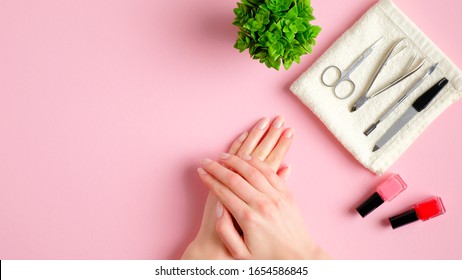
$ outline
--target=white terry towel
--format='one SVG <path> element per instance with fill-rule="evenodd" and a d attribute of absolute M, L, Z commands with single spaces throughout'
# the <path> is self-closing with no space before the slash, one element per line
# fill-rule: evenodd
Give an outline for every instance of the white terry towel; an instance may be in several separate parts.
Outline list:
<path fill-rule="evenodd" d="M 370 9 L 325 52 L 291 87 L 292 92 L 319 117 L 326 126 L 355 158 L 374 173 L 381 174 L 387 170 L 437 116 L 462 96 L 462 73 L 438 47 L 406 16 L 390 0 L 382 0 Z M 372 77 L 392 45 L 402 38 L 407 38 L 401 46 L 409 46 L 391 59 L 383 69 L 370 91 L 370 95 L 402 74 L 414 55 L 417 56 L 414 65 L 426 58 L 425 64 L 415 73 L 400 83 L 368 101 L 354 113 L 349 111 L 371 81 Z M 321 81 L 321 75 L 326 67 L 334 64 L 344 71 L 369 47 L 382 36 L 383 37 L 370 56 L 366 58 L 360 66 L 353 71 L 350 77 L 356 84 L 356 89 L 351 97 L 341 100 L 334 96 L 333 88 L 324 86 Z M 372 152 L 375 143 L 418 97 L 445 76 L 449 81 L 446 86 L 424 110 L 418 114 L 378 151 Z M 368 137 L 362 133 L 408 89 L 436 62 L 440 62 L 435 71 L 406 99 Z"/>

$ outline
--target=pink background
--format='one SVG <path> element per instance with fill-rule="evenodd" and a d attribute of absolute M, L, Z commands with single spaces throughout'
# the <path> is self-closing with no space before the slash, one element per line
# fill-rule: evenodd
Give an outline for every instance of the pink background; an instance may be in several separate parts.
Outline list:
<path fill-rule="evenodd" d="M 289 183 L 300 204 L 312 235 L 336 259 L 462 259 L 462 220 L 461 133 L 462 102 L 456 103 L 440 116 L 390 169 L 388 173 L 399 173 L 408 185 L 408 189 L 393 201 L 382 206 L 363 220 L 353 209 L 385 178 L 376 176 L 361 166 L 335 139 L 315 116 L 290 93 L 289 86 L 350 26 L 376 1 L 350 1 L 346 4 L 331 0 L 312 0 L 317 24 L 323 27 L 313 54 L 304 56 L 300 65 L 294 65 L 289 71 L 269 69 L 233 48 L 237 30 L 232 24 L 235 1 L 200 0 L 192 1 L 105 0 L 95 1 L 46 0 L 40 1 L 0 0 L 0 259 L 163 259 L 178 258 L 199 227 L 206 191 L 197 178 L 195 170 L 201 157 L 217 158 L 219 153 L 226 150 L 233 139 L 263 116 L 285 115 L 287 125 L 295 128 L 295 141 L 286 161 L 293 167 Z M 461 3 L 457 1 L 394 1 L 458 66 L 462 68 Z M 441 195 L 447 209 L 445 215 L 424 223 L 418 222 L 393 232 L 386 222 L 386 218 L 431 195 Z"/>

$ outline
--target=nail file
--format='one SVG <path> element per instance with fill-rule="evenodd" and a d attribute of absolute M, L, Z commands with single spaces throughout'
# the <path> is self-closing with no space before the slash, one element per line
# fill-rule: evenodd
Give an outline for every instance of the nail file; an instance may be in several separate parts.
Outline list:
<path fill-rule="evenodd" d="M 387 143 L 400 129 L 404 126 L 416 115 L 428 106 L 428 105 L 439 92 L 445 87 L 448 82 L 447 78 L 443 78 L 433 86 L 419 97 L 415 101 L 410 108 L 408 108 L 404 114 L 388 129 L 382 137 L 378 140 L 373 149 L 373 152 L 377 151 Z"/>

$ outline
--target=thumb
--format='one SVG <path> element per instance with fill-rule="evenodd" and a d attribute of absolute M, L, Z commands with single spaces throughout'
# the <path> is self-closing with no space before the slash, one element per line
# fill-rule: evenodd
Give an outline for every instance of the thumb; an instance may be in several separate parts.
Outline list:
<path fill-rule="evenodd" d="M 224 244 L 234 258 L 239 259 L 244 259 L 249 258 L 250 254 L 244 241 L 234 226 L 232 217 L 228 210 L 224 207 L 220 201 L 218 201 L 216 207 L 216 213 L 217 217 L 216 222 L 216 229 L 217 233 Z"/>

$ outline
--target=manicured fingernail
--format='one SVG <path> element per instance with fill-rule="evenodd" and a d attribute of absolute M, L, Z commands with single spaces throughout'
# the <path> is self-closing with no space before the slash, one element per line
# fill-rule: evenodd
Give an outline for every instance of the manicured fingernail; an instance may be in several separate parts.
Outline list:
<path fill-rule="evenodd" d="M 269 121 L 269 119 L 268 118 L 264 118 L 260 120 L 258 124 L 258 128 L 262 130 L 266 128 L 267 128 Z"/>
<path fill-rule="evenodd" d="M 283 124 L 283 118 L 281 117 L 277 117 L 273 123 L 273 127 L 277 129 L 281 128 Z"/>
<path fill-rule="evenodd" d="M 199 167 L 198 169 L 197 167 L 197 172 L 202 175 L 206 175 L 207 173 L 204 169 Z"/>
<path fill-rule="evenodd" d="M 222 153 L 220 156 L 221 159 L 225 160 L 229 158 L 230 158 L 231 155 L 227 153 Z"/>
<path fill-rule="evenodd" d="M 245 160 L 250 161 L 252 158 L 250 155 L 246 154 L 245 154 L 241 157 Z"/>
<path fill-rule="evenodd" d="M 289 129 L 285 131 L 284 136 L 288 138 L 291 138 L 293 135 L 293 130 L 294 129 L 290 128 Z"/>
<path fill-rule="evenodd" d="M 216 205 L 216 217 L 219 218 L 223 215 L 223 206 L 221 202 L 219 200 Z"/>
<path fill-rule="evenodd" d="M 203 165 L 207 165 L 211 163 L 213 161 L 207 158 L 204 158 L 200 160 L 200 163 Z"/>
<path fill-rule="evenodd" d="M 243 133 L 239 136 L 238 141 L 238 142 L 242 142 L 240 143 L 244 142 L 244 141 L 247 137 L 248 136 L 248 132 L 247 131 Z"/>

